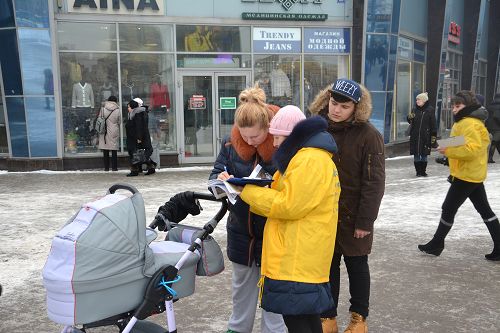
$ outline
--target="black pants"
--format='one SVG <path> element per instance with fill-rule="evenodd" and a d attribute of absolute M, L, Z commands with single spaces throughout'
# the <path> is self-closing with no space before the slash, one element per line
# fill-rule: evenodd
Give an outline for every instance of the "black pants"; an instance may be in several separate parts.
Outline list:
<path fill-rule="evenodd" d="M 365 319 L 368 315 L 369 309 L 370 281 L 370 275 L 368 263 L 368 255 L 362 256 L 344 256 L 344 260 L 348 274 L 350 295 L 350 307 L 348 311 L 360 313 Z M 330 283 L 331 291 L 334 303 L 334 307 L 330 310 L 322 314 L 321 317 L 328 318 L 333 317 L 337 317 L 337 311 L 340 286 L 340 264 L 342 255 L 337 250 L 334 254 L 330 270 Z"/>
<path fill-rule="evenodd" d="M 490 161 L 493 160 L 494 153 L 495 151 L 495 147 L 498 152 L 500 155 L 500 141 L 491 141 L 490 147 L 489 150 L 489 158 L 488 158 Z"/>
<path fill-rule="evenodd" d="M 481 217 L 485 220 L 495 216 L 494 212 L 491 209 L 488 201 L 483 183 L 473 183 L 454 178 L 452 182 L 442 206 L 441 222 L 446 225 L 450 226 L 453 225 L 455 216 L 458 210 L 468 197 Z"/>
<path fill-rule="evenodd" d="M 109 161 L 109 154 L 110 150 L 103 149 L 103 154 L 104 168 L 107 172 L 109 169 L 110 164 Z M 117 170 L 117 151 L 115 150 L 111 150 L 111 164 L 112 170 Z"/>
<path fill-rule="evenodd" d="M 322 333 L 322 327 L 320 317 L 319 315 L 283 315 L 283 318 L 288 330 L 288 333 Z"/>

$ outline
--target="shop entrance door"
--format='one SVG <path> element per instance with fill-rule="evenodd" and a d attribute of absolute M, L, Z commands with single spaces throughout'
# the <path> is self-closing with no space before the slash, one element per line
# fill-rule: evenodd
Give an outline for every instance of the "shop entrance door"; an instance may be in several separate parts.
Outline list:
<path fill-rule="evenodd" d="M 229 134 L 234 120 L 234 114 L 236 110 L 239 92 L 250 85 L 250 72 L 182 72 L 180 80 L 181 86 L 179 90 L 179 104 L 183 109 L 179 130 L 180 136 L 180 164 L 199 163 L 213 163 L 220 149 L 221 140 L 225 135 Z"/>

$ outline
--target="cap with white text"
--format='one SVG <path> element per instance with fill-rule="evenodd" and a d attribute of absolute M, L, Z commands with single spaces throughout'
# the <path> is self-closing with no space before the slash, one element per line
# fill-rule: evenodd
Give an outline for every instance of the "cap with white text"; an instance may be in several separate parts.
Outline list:
<path fill-rule="evenodd" d="M 330 90 L 331 92 L 336 93 L 345 97 L 351 100 L 356 104 L 360 102 L 362 94 L 361 89 L 359 84 L 354 81 L 347 79 L 341 78 L 343 79 L 337 79 L 335 83 L 332 86 Z"/>

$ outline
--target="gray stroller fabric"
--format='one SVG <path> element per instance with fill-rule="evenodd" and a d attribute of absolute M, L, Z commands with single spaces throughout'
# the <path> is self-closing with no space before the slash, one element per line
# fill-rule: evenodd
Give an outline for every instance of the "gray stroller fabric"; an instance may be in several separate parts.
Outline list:
<path fill-rule="evenodd" d="M 149 279 L 156 270 L 166 264 L 175 265 L 187 248 L 186 244 L 167 242 L 154 242 L 153 250 L 148 244 L 157 234 L 149 229 L 147 238 L 144 202 L 140 192 L 132 195 L 109 194 L 97 200 L 85 204 L 54 237 L 50 253 L 42 273 L 44 285 L 47 291 L 47 310 L 50 319 L 58 323 L 68 325 L 86 324 L 135 309 L 143 300 L 145 288 Z M 173 285 L 174 290 L 179 290 L 178 298 L 192 294 L 194 290 L 195 267 L 199 258 L 196 254 L 192 254 L 179 273 L 182 277 L 181 281 Z"/>

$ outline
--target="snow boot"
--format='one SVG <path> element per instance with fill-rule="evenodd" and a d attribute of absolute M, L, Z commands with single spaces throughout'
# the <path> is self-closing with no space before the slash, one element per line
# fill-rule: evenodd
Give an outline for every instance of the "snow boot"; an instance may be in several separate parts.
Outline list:
<path fill-rule="evenodd" d="M 414 162 L 414 166 L 416 171 L 416 176 L 419 177 L 421 176 L 421 167 L 420 163 L 422 162 Z"/>
<path fill-rule="evenodd" d="M 421 164 L 420 170 L 421 176 L 426 177 L 429 175 L 426 172 L 427 162 L 420 162 Z"/>
<path fill-rule="evenodd" d="M 432 239 L 427 243 L 422 245 L 418 245 L 418 249 L 423 252 L 433 255 L 438 256 L 441 254 L 444 249 L 444 240 L 448 233 L 451 228 L 452 224 L 450 224 L 441 219 L 437 229 Z"/>
<path fill-rule="evenodd" d="M 368 333 L 368 327 L 366 322 L 366 318 L 363 318 L 363 316 L 355 312 L 351 312 L 351 320 L 348 326 L 344 332 L 345 333 Z"/>
<path fill-rule="evenodd" d="M 493 220 L 489 221 L 490 220 L 485 220 L 485 223 L 492 238 L 494 245 L 493 251 L 490 254 L 486 254 L 485 257 L 487 260 L 496 261 L 500 261 L 500 224 L 498 218 L 494 215 Z"/>
<path fill-rule="evenodd" d="M 322 330 L 323 333 L 338 333 L 338 327 L 336 317 L 332 317 L 330 318 L 321 318 Z"/>

